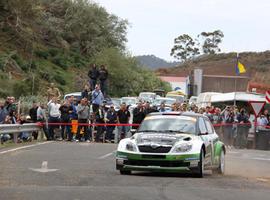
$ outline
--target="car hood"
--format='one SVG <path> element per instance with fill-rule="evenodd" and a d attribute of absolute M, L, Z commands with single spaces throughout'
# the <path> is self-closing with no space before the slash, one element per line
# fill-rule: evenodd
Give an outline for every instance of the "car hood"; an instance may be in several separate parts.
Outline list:
<path fill-rule="evenodd" d="M 136 140 L 137 145 L 141 146 L 142 145 L 149 145 L 155 143 L 153 144 L 166 145 L 172 146 L 176 143 L 180 141 L 190 141 L 194 139 L 195 139 L 195 137 L 194 135 L 186 134 L 177 134 L 159 133 L 137 133 L 136 137 L 135 141 Z"/>

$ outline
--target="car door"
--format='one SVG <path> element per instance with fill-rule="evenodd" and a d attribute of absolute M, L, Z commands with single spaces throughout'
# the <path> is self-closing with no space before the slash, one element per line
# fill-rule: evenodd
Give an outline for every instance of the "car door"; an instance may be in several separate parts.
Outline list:
<path fill-rule="evenodd" d="M 212 157 L 211 159 L 212 155 L 211 153 L 212 151 L 212 144 L 211 137 L 209 136 L 205 121 L 206 120 L 202 117 L 199 117 L 198 121 L 200 136 L 203 141 L 205 145 L 206 152 L 205 153 L 205 165 L 208 166 L 206 165 L 211 165 L 212 163 Z"/>
<path fill-rule="evenodd" d="M 218 140 L 218 135 L 216 134 L 215 133 L 214 129 L 209 119 L 205 119 L 205 122 L 208 134 L 207 136 L 209 137 L 209 141 L 211 144 L 210 143 L 211 147 L 211 162 L 213 165 L 214 161 L 214 155 L 215 157 L 214 153 L 215 154 L 214 150 L 215 144 Z"/>

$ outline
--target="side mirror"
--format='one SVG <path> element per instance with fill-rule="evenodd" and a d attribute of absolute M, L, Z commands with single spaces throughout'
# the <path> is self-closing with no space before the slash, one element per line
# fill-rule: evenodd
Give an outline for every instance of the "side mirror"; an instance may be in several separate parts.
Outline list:
<path fill-rule="evenodd" d="M 135 129 L 131 129 L 130 131 L 133 136 L 135 134 L 137 130 Z"/>

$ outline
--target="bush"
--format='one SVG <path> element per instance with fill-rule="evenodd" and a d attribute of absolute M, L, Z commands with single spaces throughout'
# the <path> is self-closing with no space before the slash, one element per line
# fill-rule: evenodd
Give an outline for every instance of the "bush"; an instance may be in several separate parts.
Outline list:
<path fill-rule="evenodd" d="M 47 59 L 50 55 L 47 51 L 37 50 L 36 49 L 35 54 L 37 57 Z"/>
<path fill-rule="evenodd" d="M 10 92 L 5 90 L 1 88 L 0 89 L 0 98 L 5 98 L 10 95 Z"/>
<path fill-rule="evenodd" d="M 53 57 L 51 61 L 55 64 L 59 66 L 63 69 L 66 70 L 68 67 L 68 65 L 65 58 L 64 58 L 59 55 L 55 56 L 54 59 Z"/>
<path fill-rule="evenodd" d="M 54 48 L 52 48 L 48 50 L 48 53 L 53 57 L 55 57 L 58 53 L 59 55 L 59 50 Z"/>
<path fill-rule="evenodd" d="M 49 82 L 52 82 L 52 78 L 53 79 L 51 74 L 50 73 L 41 71 L 42 72 L 39 72 L 40 77 L 45 80 Z"/>
<path fill-rule="evenodd" d="M 66 85 L 66 81 L 65 80 L 62 76 L 57 74 L 57 75 L 54 76 L 54 80 L 60 84 L 62 85 Z"/>
<path fill-rule="evenodd" d="M 13 87 L 13 91 L 15 95 L 16 98 L 19 98 L 21 96 L 25 96 L 30 94 L 31 92 L 31 88 L 27 81 L 23 81 L 15 83 Z"/>
<path fill-rule="evenodd" d="M 16 61 L 17 64 L 21 67 L 25 64 L 24 60 L 19 56 L 16 54 L 12 55 L 11 58 L 15 61 Z"/>

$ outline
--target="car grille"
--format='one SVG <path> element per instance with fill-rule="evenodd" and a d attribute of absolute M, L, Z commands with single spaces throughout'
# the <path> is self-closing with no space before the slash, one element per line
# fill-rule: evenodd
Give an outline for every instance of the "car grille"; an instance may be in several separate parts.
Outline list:
<path fill-rule="evenodd" d="M 165 147 L 161 146 L 156 148 L 152 148 L 151 146 L 139 146 L 139 150 L 140 152 L 153 153 L 168 153 L 171 149 L 171 147 Z"/>
<path fill-rule="evenodd" d="M 169 167 L 189 167 L 190 165 L 190 163 L 181 161 L 169 161 L 153 160 L 127 160 L 123 162 L 125 163 L 123 164 L 127 165 L 142 166 L 152 166 Z"/>

